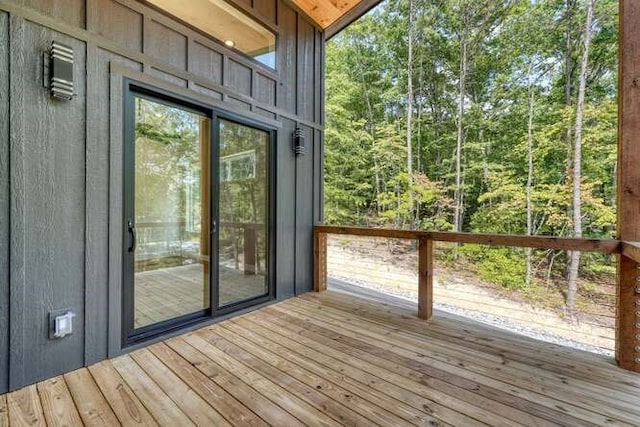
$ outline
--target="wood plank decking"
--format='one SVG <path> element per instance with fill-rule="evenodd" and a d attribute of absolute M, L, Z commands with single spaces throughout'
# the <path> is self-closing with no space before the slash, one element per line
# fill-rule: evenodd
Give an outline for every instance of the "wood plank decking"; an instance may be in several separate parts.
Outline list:
<path fill-rule="evenodd" d="M 183 266 L 153 270 L 136 273 L 135 300 L 135 326 L 140 327 L 165 320 L 185 314 L 205 309 L 204 299 L 208 297 L 208 291 L 204 293 L 203 276 L 203 268 L 200 263 Z M 220 265 L 220 305 L 225 305 L 252 297 L 264 294 L 268 291 L 264 275 L 245 275 L 242 271 Z"/>
<path fill-rule="evenodd" d="M 416 307 L 366 299 L 331 291 L 318 294 L 307 294 L 119 357 L 0 396 L 0 425 L 164 425 L 171 426 L 204 425 L 218 426 L 375 425 L 399 426 L 412 425 L 504 426 L 523 425 L 640 425 L 640 375 L 621 370 L 606 358 L 522 337 L 437 311 L 430 322 L 418 320 Z"/>

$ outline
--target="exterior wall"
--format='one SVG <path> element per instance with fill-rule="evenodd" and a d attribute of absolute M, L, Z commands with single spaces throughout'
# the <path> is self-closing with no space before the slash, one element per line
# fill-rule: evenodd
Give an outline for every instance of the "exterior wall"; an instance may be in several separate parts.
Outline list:
<path fill-rule="evenodd" d="M 9 58 L 8 41 L 9 35 L 8 14 L 0 12 L 0 391 L 8 389 L 8 368 L 9 303 L 9 219 L 9 182 L 8 178 L 9 166 L 9 98 L 8 94 L 9 82 Z"/>
<path fill-rule="evenodd" d="M 121 275 L 117 239 L 112 218 L 118 206 L 117 142 L 121 135 L 121 102 L 117 92 L 118 76 L 124 73 L 188 93 L 219 107 L 276 123 L 279 127 L 276 154 L 276 294 L 280 300 L 312 289 L 312 225 L 321 217 L 323 33 L 285 0 L 235 0 L 238 5 L 278 33 L 278 71 L 270 70 L 135 0 L 0 0 L 0 393 L 112 356 L 110 345 L 120 314 L 112 309 L 119 290 L 113 287 Z M 53 40 L 73 46 L 75 53 L 75 82 L 78 95 L 69 103 L 54 102 L 46 95 L 42 79 L 43 54 Z M 57 342 L 47 339 L 47 316 L 50 311 L 69 308 L 76 312 L 73 335 Z M 296 125 L 306 131 L 307 155 L 297 157 L 293 154 L 291 137 Z"/>

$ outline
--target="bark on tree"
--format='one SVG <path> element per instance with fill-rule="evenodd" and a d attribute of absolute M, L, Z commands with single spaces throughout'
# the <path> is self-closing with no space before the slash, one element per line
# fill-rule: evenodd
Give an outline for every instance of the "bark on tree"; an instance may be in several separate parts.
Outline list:
<path fill-rule="evenodd" d="M 575 0 L 566 0 L 566 11 L 565 15 L 566 31 L 566 43 L 564 71 L 565 73 L 565 105 L 569 106 L 572 102 L 572 76 L 573 72 L 572 55 L 573 48 L 572 29 L 572 19 L 575 6 Z M 570 134 L 570 127 L 569 129 L 569 136 Z"/>
<path fill-rule="evenodd" d="M 532 85 L 530 88 L 529 101 L 528 122 L 527 145 L 528 168 L 528 172 L 526 188 L 526 211 L 527 227 L 526 232 L 527 236 L 533 235 L 533 211 L 532 198 L 533 176 L 534 171 L 533 166 L 533 154 L 534 136 L 533 131 L 535 98 Z M 533 252 L 532 248 L 527 248 L 526 255 L 526 286 L 527 288 L 531 285 L 532 267 L 532 258 Z M 531 77 L 532 67 L 530 67 L 530 79 Z"/>
<path fill-rule="evenodd" d="M 578 97 L 576 109 L 575 137 L 573 155 L 573 198 L 572 203 L 573 225 L 573 236 L 578 238 L 582 237 L 581 183 L 581 178 L 582 169 L 581 165 L 582 139 L 582 131 L 585 99 L 586 85 L 588 74 L 589 51 L 591 42 L 594 6 L 595 0 L 587 0 L 587 13 L 584 34 L 584 44 L 580 72 Z M 580 256 L 580 251 L 572 251 L 570 254 L 570 259 L 567 302 L 567 308 L 570 315 L 575 313 L 575 306 L 577 291 L 577 282 L 579 270 Z"/>
<path fill-rule="evenodd" d="M 572 104 L 573 86 L 572 82 L 573 68 L 573 39 L 572 35 L 573 27 L 573 22 L 572 18 L 576 4 L 576 0 L 566 0 L 565 21 L 566 42 L 565 46 L 564 69 L 564 94 L 565 96 L 564 103 L 566 107 L 570 107 Z M 570 176 L 572 160 L 572 151 L 571 147 L 573 142 L 572 137 L 572 125 L 569 121 L 567 125 L 565 139 L 566 137 L 567 151 L 568 152 L 566 166 L 567 173 L 566 174 L 567 178 Z"/>
<path fill-rule="evenodd" d="M 467 33 L 467 22 L 466 15 L 468 12 L 466 9 L 463 13 L 465 17 L 463 20 L 463 26 L 461 30 L 460 41 L 460 53 L 461 57 L 459 71 L 459 93 L 457 123 L 457 137 L 455 163 L 456 173 L 455 171 L 454 214 L 454 231 L 458 232 L 462 232 L 462 220 L 464 209 L 463 201 L 462 178 L 462 150 L 464 142 L 464 121 L 466 89 L 467 67 L 468 40 Z"/>
<path fill-rule="evenodd" d="M 408 47 L 407 74 L 407 123 L 406 136 L 407 158 L 407 171 L 409 187 L 410 213 L 409 217 L 413 218 L 414 207 L 413 206 L 412 188 L 413 178 L 413 152 L 412 148 L 413 120 L 413 104 L 414 100 L 413 85 L 413 45 L 414 41 L 413 37 L 414 31 L 414 0 L 409 0 L 409 6 Z"/>
<path fill-rule="evenodd" d="M 375 185 L 375 191 L 374 200 L 378 200 L 378 196 L 380 193 L 380 182 L 378 158 L 376 147 L 375 123 L 373 109 L 366 81 L 364 75 L 364 68 L 360 56 L 360 51 L 359 48 L 356 52 L 356 62 L 358 66 L 360 79 L 362 84 L 365 101 L 367 108 L 369 134 L 371 136 L 374 167 Z M 379 215 L 381 211 L 379 203 L 376 203 L 376 209 Z"/>

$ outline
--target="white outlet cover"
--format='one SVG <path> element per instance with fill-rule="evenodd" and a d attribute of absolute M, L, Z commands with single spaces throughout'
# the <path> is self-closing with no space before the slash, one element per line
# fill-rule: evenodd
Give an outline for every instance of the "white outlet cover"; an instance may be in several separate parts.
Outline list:
<path fill-rule="evenodd" d="M 55 316 L 54 321 L 54 329 L 53 334 L 54 338 L 62 338 L 73 333 L 73 317 L 75 317 L 74 313 L 68 310 L 66 313 L 59 315 Z"/>

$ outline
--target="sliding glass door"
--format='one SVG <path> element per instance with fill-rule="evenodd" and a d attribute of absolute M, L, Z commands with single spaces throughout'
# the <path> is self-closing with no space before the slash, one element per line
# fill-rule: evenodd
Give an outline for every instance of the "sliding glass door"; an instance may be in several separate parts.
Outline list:
<path fill-rule="evenodd" d="M 268 192 L 268 152 L 270 132 L 220 118 L 218 127 L 219 137 L 219 210 L 220 214 L 218 298 L 217 306 L 220 310 L 227 306 L 268 294 L 268 250 L 269 245 L 268 232 L 268 209 L 269 205 Z"/>
<path fill-rule="evenodd" d="M 270 234 L 271 209 L 270 150 L 273 131 L 243 122 L 241 118 L 223 116 L 214 110 L 151 92 L 146 89 L 130 89 L 127 94 L 125 113 L 123 252 L 123 342 L 128 345 L 201 320 L 272 298 Z"/>

